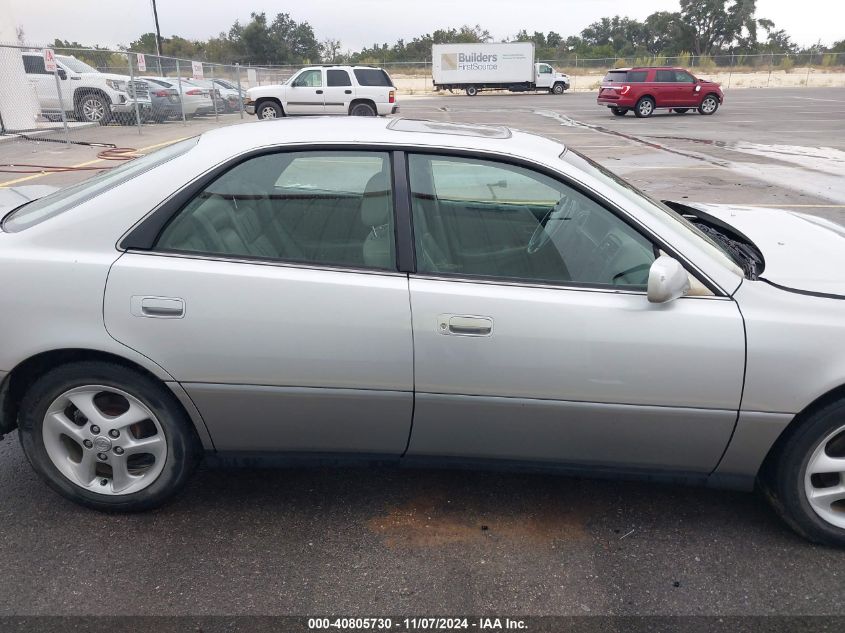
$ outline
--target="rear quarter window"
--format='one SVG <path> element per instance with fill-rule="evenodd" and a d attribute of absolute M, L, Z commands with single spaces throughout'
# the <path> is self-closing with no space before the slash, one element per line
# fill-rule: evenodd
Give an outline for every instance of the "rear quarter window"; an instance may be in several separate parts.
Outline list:
<path fill-rule="evenodd" d="M 630 83 L 641 83 L 647 80 L 648 71 L 631 71 L 627 73 L 627 81 Z"/>
<path fill-rule="evenodd" d="M 392 87 L 393 85 L 392 81 L 386 72 L 380 69 L 355 69 L 354 72 L 358 84 L 362 86 L 373 87 Z"/>

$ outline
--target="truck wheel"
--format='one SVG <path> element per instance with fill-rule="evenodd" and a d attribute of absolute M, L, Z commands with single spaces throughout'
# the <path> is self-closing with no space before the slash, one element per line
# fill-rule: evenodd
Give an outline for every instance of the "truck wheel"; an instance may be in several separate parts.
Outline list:
<path fill-rule="evenodd" d="M 551 92 L 556 95 L 560 95 L 564 93 L 565 89 L 563 84 L 561 83 L 557 83 L 552 87 Z"/>
<path fill-rule="evenodd" d="M 76 111 L 77 116 L 80 120 L 91 123 L 97 123 L 101 125 L 107 125 L 110 119 L 110 104 L 108 98 L 96 93 L 83 94 L 78 100 Z"/>
<path fill-rule="evenodd" d="M 272 101 L 264 101 L 259 103 L 256 109 L 257 118 L 260 120 L 270 120 L 283 117 L 284 114 L 280 105 Z"/>
<path fill-rule="evenodd" d="M 372 105 L 365 103 L 357 103 L 351 107 L 350 112 L 350 116 L 376 116 L 376 112 Z"/>
<path fill-rule="evenodd" d="M 634 109 L 635 116 L 638 118 L 647 118 L 653 115 L 655 107 L 655 101 L 650 97 L 646 96 L 641 98 L 637 103 Z"/>
<path fill-rule="evenodd" d="M 465 91 L 467 95 L 472 97 L 477 95 L 479 91 L 478 90 L 475 86 L 469 86 L 465 88 Z"/>
<path fill-rule="evenodd" d="M 613 107 L 613 106 L 609 108 L 613 115 L 618 116 L 624 116 L 627 114 L 628 110 L 627 108 Z"/>

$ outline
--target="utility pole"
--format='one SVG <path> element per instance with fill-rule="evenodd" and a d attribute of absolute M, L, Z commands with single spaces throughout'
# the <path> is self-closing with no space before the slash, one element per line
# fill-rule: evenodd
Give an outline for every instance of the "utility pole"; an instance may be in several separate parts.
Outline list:
<path fill-rule="evenodd" d="M 156 34 L 156 52 L 159 59 L 162 55 L 162 40 L 160 32 L 159 22 L 157 13 L 156 0 L 151 0 L 155 24 Z"/>

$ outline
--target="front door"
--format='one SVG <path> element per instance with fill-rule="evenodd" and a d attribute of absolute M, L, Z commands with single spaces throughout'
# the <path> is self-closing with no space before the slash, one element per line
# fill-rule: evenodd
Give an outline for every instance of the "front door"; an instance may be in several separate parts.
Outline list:
<path fill-rule="evenodd" d="M 715 467 L 729 439 L 739 408 L 744 366 L 744 335 L 741 317 L 734 302 L 726 297 L 685 297 L 664 305 L 649 304 L 645 293 L 649 268 L 657 253 L 652 243 L 618 216 L 566 184 L 524 168 L 485 160 L 421 154 L 409 156 L 417 271 L 410 281 L 414 334 L 416 402 L 409 456 L 470 457 L 520 461 L 541 461 L 621 468 L 655 468 L 707 472 Z"/>
<path fill-rule="evenodd" d="M 690 107 L 698 105 L 700 100 L 700 88 L 696 79 L 688 72 L 681 70 L 674 71 L 675 77 L 675 84 L 676 100 L 679 105 Z"/>
<path fill-rule="evenodd" d="M 300 115 L 320 115 L 325 113 L 323 69 L 307 69 L 294 78 L 286 93 L 286 113 Z"/>
<path fill-rule="evenodd" d="M 548 88 L 552 85 L 554 74 L 553 69 L 550 65 L 543 63 L 536 64 L 536 88 Z"/>
<path fill-rule="evenodd" d="M 200 191 L 168 224 L 151 251 L 126 252 L 111 268 L 105 296 L 105 324 L 112 337 L 156 361 L 182 385 L 200 411 L 218 450 L 331 453 L 335 452 L 398 455 L 405 449 L 409 433 L 413 400 L 411 327 L 407 277 L 396 271 L 388 153 L 356 151 L 268 153 L 237 164 Z"/>

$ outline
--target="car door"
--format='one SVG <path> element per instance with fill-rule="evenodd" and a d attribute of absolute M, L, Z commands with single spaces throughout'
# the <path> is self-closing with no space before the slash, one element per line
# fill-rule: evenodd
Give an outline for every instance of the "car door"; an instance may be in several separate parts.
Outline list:
<path fill-rule="evenodd" d="M 46 70 L 43 58 L 40 54 L 36 55 L 25 54 L 22 55 L 25 71 L 30 84 L 35 92 L 39 102 L 42 111 L 59 111 L 59 97 L 54 74 Z"/>
<path fill-rule="evenodd" d="M 652 243 L 618 215 L 570 185 L 526 168 L 487 160 L 417 153 L 408 157 L 417 270 L 410 280 L 414 335 L 416 396 L 413 431 L 407 455 L 557 462 L 595 466 L 708 472 L 716 466 L 734 427 L 743 383 L 744 339 L 742 320 L 735 303 L 727 297 L 705 296 L 685 297 L 663 305 L 649 303 L 645 293 L 649 269 L 657 253 Z"/>
<path fill-rule="evenodd" d="M 689 72 L 682 70 L 674 70 L 675 80 L 675 84 L 676 102 L 680 105 L 688 107 L 698 106 L 700 99 L 700 88 L 696 79 Z"/>
<path fill-rule="evenodd" d="M 348 72 L 343 69 L 332 69 L 326 69 L 326 86 L 324 90 L 324 105 L 326 114 L 348 114 L 349 110 L 349 105 L 353 97 L 353 88 L 351 79 Z"/>
<path fill-rule="evenodd" d="M 324 100 L 324 86 L 323 69 L 306 69 L 294 78 L 287 91 L 285 110 L 287 114 L 306 115 L 319 115 L 325 113 Z"/>
<path fill-rule="evenodd" d="M 549 64 L 540 63 L 536 65 L 536 71 L 537 75 L 536 80 L 536 88 L 547 88 L 551 87 L 554 75 L 553 69 Z"/>
<path fill-rule="evenodd" d="M 181 384 L 200 411 L 218 451 L 345 452 L 399 456 L 407 444 L 412 410 L 412 342 L 407 277 L 396 271 L 389 158 L 386 152 L 350 151 L 268 152 L 241 162 L 195 190 L 189 202 L 176 211 L 149 250 L 128 250 L 110 270 L 104 305 L 106 326 L 112 337 L 156 361 Z"/>
<path fill-rule="evenodd" d="M 675 82 L 675 71 L 670 69 L 655 70 L 654 83 L 651 87 L 655 97 L 657 107 L 672 107 L 680 104 L 678 101 L 677 84 Z"/>

